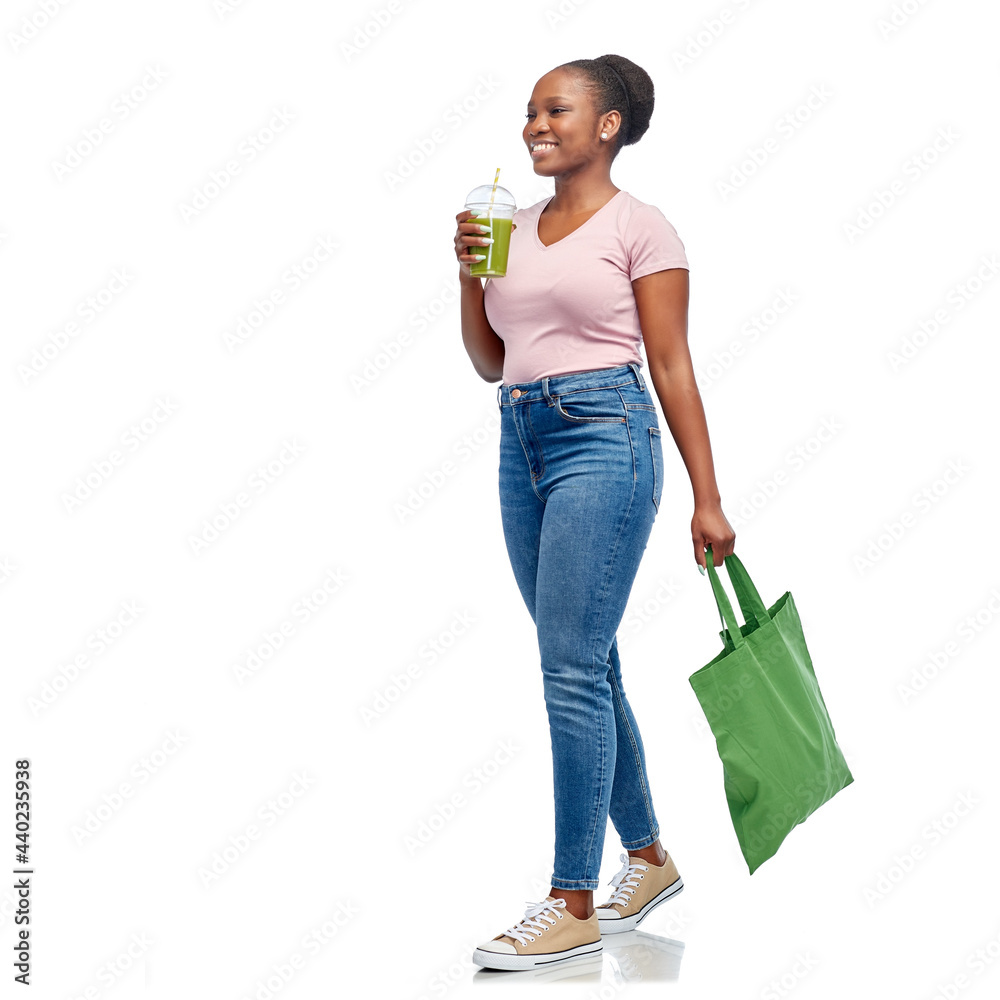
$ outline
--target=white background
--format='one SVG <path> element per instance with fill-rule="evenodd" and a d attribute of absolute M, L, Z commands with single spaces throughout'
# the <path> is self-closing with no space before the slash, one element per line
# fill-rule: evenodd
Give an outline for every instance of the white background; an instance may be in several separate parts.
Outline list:
<path fill-rule="evenodd" d="M 720 650 L 718 610 L 692 556 L 690 482 L 667 433 L 664 500 L 620 633 L 624 678 L 644 735 L 656 811 L 687 888 L 642 925 L 661 940 L 622 950 L 610 939 L 601 964 L 572 978 L 565 995 L 605 998 L 655 979 L 682 997 L 995 996 L 999 985 L 996 672 L 1000 575 L 995 564 L 997 258 L 996 6 L 984 2 L 661 4 L 629 2 L 461 3 L 62 3 L 6 4 L 0 90 L 4 96 L 0 270 L 2 282 L 0 609 L 3 625 L 4 868 L 13 872 L 15 760 L 31 759 L 32 981 L 41 997 L 463 996 L 476 984 L 539 985 L 533 976 L 474 973 L 470 948 L 514 923 L 549 887 L 553 830 L 550 747 L 533 629 L 507 561 L 497 503 L 496 387 L 477 377 L 461 344 L 453 236 L 466 193 L 495 175 L 526 207 L 554 190 L 534 173 L 520 133 L 535 80 L 563 61 L 619 52 L 652 74 L 657 99 L 649 133 L 614 162 L 612 181 L 663 211 L 683 239 L 691 266 L 690 346 L 702 383 L 721 495 L 743 560 L 768 604 L 793 591 L 823 693 L 856 781 L 791 833 L 777 855 L 749 877 L 726 810 L 720 761 L 687 677 Z M 14 875 L 0 891 L 5 980 L 12 978 Z M 285 298 L 232 349 L 226 340 L 275 289 Z M 620 847 L 609 825 L 601 881 L 617 871 Z M 294 289 L 283 280 L 292 267 L 309 276 Z M 783 294 L 794 303 L 780 315 L 766 311 Z"/>

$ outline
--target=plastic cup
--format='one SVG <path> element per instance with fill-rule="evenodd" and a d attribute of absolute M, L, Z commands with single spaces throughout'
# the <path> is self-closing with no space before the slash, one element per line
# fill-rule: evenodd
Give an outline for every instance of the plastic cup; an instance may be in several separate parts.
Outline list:
<path fill-rule="evenodd" d="M 485 260 L 470 263 L 471 275 L 482 277 L 501 277 L 506 275 L 513 218 L 516 208 L 514 197 L 507 189 L 497 186 L 494 191 L 493 185 L 487 184 L 476 188 L 467 196 L 465 208 L 476 213 L 466 221 L 490 227 L 490 232 L 481 235 L 492 237 L 494 243 L 469 247 L 469 253 L 485 253 Z"/>

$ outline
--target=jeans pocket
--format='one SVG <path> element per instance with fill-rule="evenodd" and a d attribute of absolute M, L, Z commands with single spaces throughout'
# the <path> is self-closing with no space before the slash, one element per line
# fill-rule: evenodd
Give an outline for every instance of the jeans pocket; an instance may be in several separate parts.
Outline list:
<path fill-rule="evenodd" d="M 652 500 L 658 513 L 663 483 L 663 461 L 661 431 L 658 426 L 649 427 L 649 437 L 652 459 L 653 479 Z"/>
<path fill-rule="evenodd" d="M 584 390 L 553 397 L 556 411 L 565 420 L 575 423 L 626 423 L 625 408 L 620 395 L 614 387 L 606 389 Z"/>

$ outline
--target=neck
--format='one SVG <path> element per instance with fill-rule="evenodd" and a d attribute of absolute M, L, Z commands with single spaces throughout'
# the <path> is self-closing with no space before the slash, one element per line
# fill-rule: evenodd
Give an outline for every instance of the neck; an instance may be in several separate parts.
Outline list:
<path fill-rule="evenodd" d="M 611 180 L 609 172 L 598 174 L 579 174 L 559 175 L 555 176 L 555 194 L 545 210 L 560 214 L 570 215 L 595 211 L 608 202 L 620 189 L 615 186 Z"/>

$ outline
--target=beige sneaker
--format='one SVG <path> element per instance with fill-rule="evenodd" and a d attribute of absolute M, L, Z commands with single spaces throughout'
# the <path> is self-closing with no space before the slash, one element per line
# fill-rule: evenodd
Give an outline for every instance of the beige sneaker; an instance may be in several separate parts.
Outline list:
<path fill-rule="evenodd" d="M 683 882 L 671 857 L 668 852 L 663 866 L 655 866 L 639 857 L 623 854 L 619 857 L 625 864 L 611 882 L 616 891 L 606 903 L 596 909 L 601 934 L 625 932 L 634 929 L 648 914 L 653 908 L 682 891 Z"/>
<path fill-rule="evenodd" d="M 599 954 L 602 950 L 601 932 L 596 912 L 584 921 L 565 911 L 565 899 L 549 897 L 538 903 L 530 903 L 522 920 L 491 940 L 481 944 L 473 951 L 472 961 L 483 968 L 507 970 L 533 969 L 585 955 Z"/>

